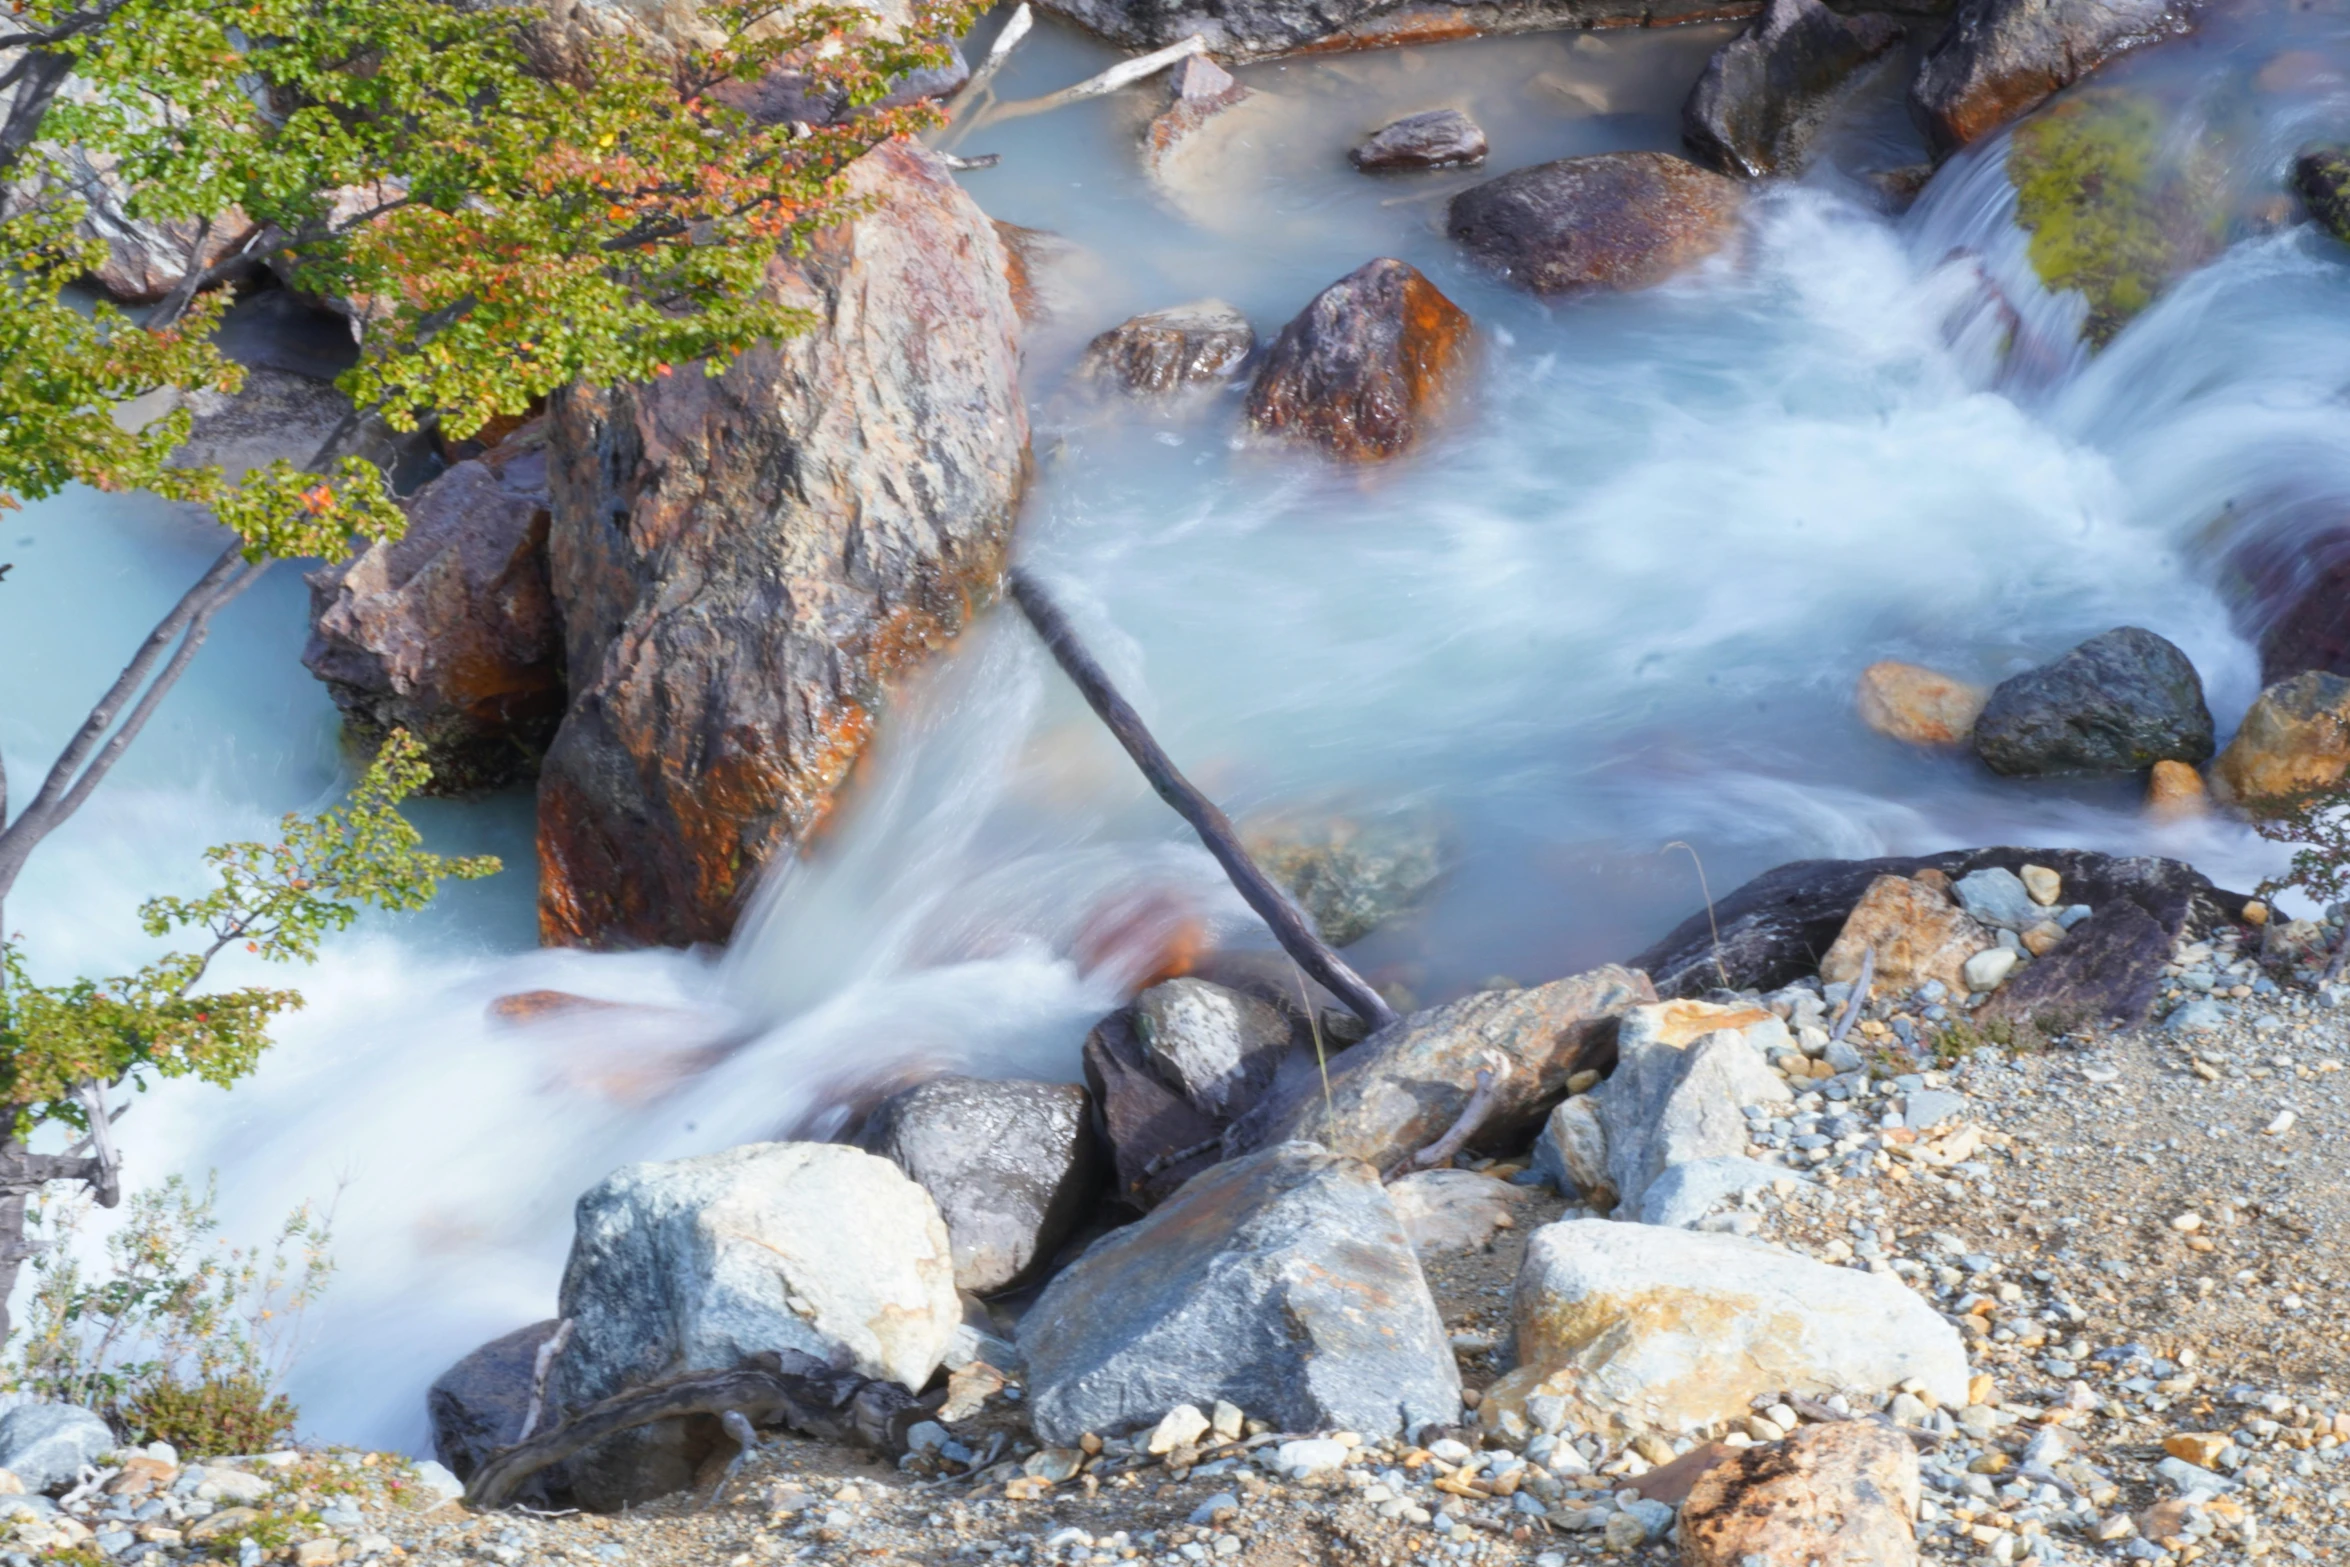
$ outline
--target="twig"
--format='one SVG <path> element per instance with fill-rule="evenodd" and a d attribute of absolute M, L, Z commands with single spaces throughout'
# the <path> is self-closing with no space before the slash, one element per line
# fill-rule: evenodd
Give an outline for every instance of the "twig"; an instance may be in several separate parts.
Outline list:
<path fill-rule="evenodd" d="M 575 1319 L 565 1318 L 539 1347 L 535 1355 L 531 1392 L 524 1419 L 514 1440 L 518 1444 L 528 1440 L 536 1429 L 542 1412 L 545 1389 L 554 1361 L 567 1346 L 575 1326 Z"/>
<path fill-rule="evenodd" d="M 1490 1115 L 1498 1102 L 1497 1086 L 1508 1073 L 1508 1063 L 1495 1052 L 1486 1052 L 1487 1065 L 1476 1071 L 1473 1091 L 1450 1130 L 1436 1141 L 1412 1156 L 1408 1163 L 1413 1169 L 1427 1169 L 1447 1164 Z"/>
<path fill-rule="evenodd" d="M 1398 1021 L 1394 1009 L 1313 932 L 1294 903 L 1249 856 L 1227 816 L 1182 775 L 1082 644 L 1050 596 L 1025 571 L 1010 572 L 1010 593 L 1058 663 L 1160 795 L 1193 828 L 1242 897 L 1268 926 L 1290 958 L 1376 1032 Z"/>
<path fill-rule="evenodd" d="M 1830 1044 L 1841 1041 L 1858 1018 L 1866 1002 L 1873 979 L 1876 962 L 1873 946 L 1864 951 L 1862 963 L 1845 1010 L 1839 1017 L 1830 1034 Z"/>
<path fill-rule="evenodd" d="M 1721 954 L 1721 943 L 1715 910 L 1702 860 L 1693 846 L 1683 840 L 1674 840 L 1662 846 L 1661 853 L 1677 848 L 1689 853 L 1696 869 L 1707 913 L 1717 974 L 1726 990 L 1732 987 Z"/>
<path fill-rule="evenodd" d="M 1146 55 L 1127 60 L 1069 88 L 1041 97 L 995 105 L 984 117 L 986 124 L 1042 113 L 1074 103 L 1105 95 L 1173 65 L 1190 56 L 1208 52 L 1204 35 L 1194 34 L 1180 42 Z M 975 115 L 973 125 L 982 121 Z"/>
<path fill-rule="evenodd" d="M 941 152 L 937 156 L 950 170 L 961 171 L 985 170 L 997 166 L 1001 160 L 1001 155 L 993 153 L 964 157 L 951 152 Z"/>
<path fill-rule="evenodd" d="M 758 1446 L 758 1438 L 749 1421 L 738 1411 L 729 1409 L 720 1415 L 720 1423 L 726 1434 L 737 1443 L 737 1453 L 730 1461 L 704 1504 L 705 1511 L 716 1505 L 728 1485 L 739 1473 L 751 1452 Z"/>
<path fill-rule="evenodd" d="M 1218 1135 L 1186 1148 L 1173 1150 L 1160 1154 L 1146 1163 L 1143 1174 L 1146 1179 L 1220 1147 L 1222 1138 Z"/>

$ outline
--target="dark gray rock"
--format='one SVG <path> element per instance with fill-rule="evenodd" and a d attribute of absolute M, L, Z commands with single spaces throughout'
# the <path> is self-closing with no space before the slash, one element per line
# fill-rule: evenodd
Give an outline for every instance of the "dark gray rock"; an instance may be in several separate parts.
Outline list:
<path fill-rule="evenodd" d="M 1488 141 L 1481 127 L 1463 111 L 1449 108 L 1422 112 L 1389 123 L 1352 151 L 1351 160 L 1357 168 L 1369 173 L 1473 166 L 1482 163 L 1488 155 Z"/>
<path fill-rule="evenodd" d="M 1131 1012 L 1124 1010 L 1106 1016 L 1088 1035 L 1081 1056 L 1086 1084 L 1099 1117 L 1098 1128 L 1110 1151 L 1119 1200 L 1147 1212 L 1194 1174 L 1216 1162 L 1220 1126 L 1161 1079 L 1151 1067 L 1134 1034 Z"/>
<path fill-rule="evenodd" d="M 2124 1028 L 2143 1023 L 2151 1014 L 2176 935 L 2137 903 L 2124 900 L 2106 904 L 2071 929 L 2055 947 L 2013 973 L 1975 1015 L 1978 1019 L 2028 1022 L 2047 1034 L 2085 1027 Z"/>
<path fill-rule="evenodd" d="M 2192 25 L 2196 0 L 1962 0 L 1953 21 L 1922 63 L 1910 93 L 1912 109 L 1938 154 L 1950 152 L 2017 118 L 2122 52 L 2186 31 Z"/>
<path fill-rule="evenodd" d="M 2311 147 L 2298 155 L 2293 168 L 2292 185 L 2312 219 L 2339 240 L 2350 242 L 2350 146 Z"/>
<path fill-rule="evenodd" d="M 2088 640 L 2047 666 L 2012 677 L 1996 687 L 1973 729 L 1976 753 L 1996 772 L 2013 777 L 2141 771 L 2165 759 L 2200 765 L 2215 752 L 2214 725 L 2198 674 L 2184 653 L 2154 632 L 2123 626 Z"/>
<path fill-rule="evenodd" d="M 948 1229 L 958 1289 L 984 1295 L 1024 1284 L 1043 1269 L 1086 1216 L 1099 1191 L 1099 1146 L 1085 1090 L 1077 1085 L 1023 1081 L 995 1082 L 948 1075 L 892 1096 L 873 1111 L 859 1140 L 865 1148 L 888 1159 L 931 1195 Z"/>
<path fill-rule="evenodd" d="M 1877 876 L 1910 876 L 1930 867 L 1956 880 L 1976 870 L 1994 866 L 2013 871 L 2034 863 L 2059 872 L 2067 900 L 2102 910 L 2119 901 L 2135 903 L 2171 934 L 2187 931 L 2199 936 L 2234 920 L 2248 895 L 2221 890 L 2183 862 L 2153 857 L 2119 857 L 2079 850 L 2002 847 L 1864 860 L 1805 860 L 1782 865 L 1760 875 L 1716 903 L 1711 913 L 1720 930 L 1718 949 L 1707 910 L 1700 909 L 1629 963 L 1651 975 L 1660 996 L 1693 998 L 1725 983 L 1729 988 L 1770 991 L 1815 973 L 1855 905 Z"/>
<path fill-rule="evenodd" d="M 1136 396 L 1167 396 L 1191 388 L 1224 384 L 1255 350 L 1255 334 L 1246 317 L 1229 304 L 1210 299 L 1139 315 L 1094 338 L 1079 361 L 1078 374 Z"/>
<path fill-rule="evenodd" d="M 1669 153 L 1636 150 L 1567 158 L 1506 174 L 1453 197 L 1448 214 L 1448 234 L 1472 255 L 1519 285 L 1540 294 L 1639 289 L 1655 285 L 1725 248 L 1736 234 L 1744 193 L 1738 182 Z"/>
<path fill-rule="evenodd" d="M 84 1467 L 92 1465 L 119 1444 L 105 1420 L 88 1409 L 65 1403 L 21 1404 L 0 1417 L 0 1467 L 17 1476 L 28 1492 L 41 1493 L 64 1488 L 73 1482 Z"/>
<path fill-rule="evenodd" d="M 1881 14 L 1841 16 L 1816 0 L 1771 0 L 1762 16 L 1712 57 L 1683 108 L 1683 142 L 1699 161 L 1728 174 L 1752 177 L 1800 172 L 1819 127 L 1865 66 L 1883 57 L 1903 37 L 1901 24 Z"/>
<path fill-rule="evenodd" d="M 1310 441 L 1333 456 L 1358 462 L 1393 458 L 1410 448 L 1434 425 L 1467 361 L 1472 329 L 1469 317 L 1417 270 L 1401 260 L 1381 257 L 1321 291 L 1284 329 L 1264 356 L 1248 395 L 1248 416 L 1256 431 Z"/>
<path fill-rule="evenodd" d="M 559 1325 L 551 1319 L 515 1330 L 474 1350 L 441 1375 L 429 1388 L 426 1399 L 435 1456 L 458 1480 L 467 1480 L 488 1455 L 517 1441 L 526 1415 L 538 1351 Z"/>
<path fill-rule="evenodd" d="M 1178 1403 L 1207 1408 L 1222 1398 L 1286 1431 L 1352 1430 L 1376 1438 L 1460 1419 L 1460 1382 L 1446 1334 L 1399 1217 L 1371 1167 L 1308 1144 L 1290 1142 L 1200 1174 L 1150 1217 L 1106 1237 L 1055 1279 L 1022 1322 L 1032 1422 L 1041 1440 L 1064 1445 L 1089 1432 L 1112 1437 L 1152 1426 Z"/>
<path fill-rule="evenodd" d="M 1293 1039 L 1290 1018 L 1270 1003 L 1200 979 L 1185 976 L 1155 985 L 1138 996 L 1132 1009 L 1136 1042 L 1160 1078 L 1213 1120 L 1224 1123 L 1247 1109 L 1271 1086 Z"/>

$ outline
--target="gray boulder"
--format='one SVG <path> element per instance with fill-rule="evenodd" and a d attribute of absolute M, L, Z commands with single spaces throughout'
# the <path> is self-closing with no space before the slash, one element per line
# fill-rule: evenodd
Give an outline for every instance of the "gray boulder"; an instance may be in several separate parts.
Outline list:
<path fill-rule="evenodd" d="M 1475 121 L 1458 109 L 1438 109 L 1411 115 L 1387 124 L 1352 151 L 1349 157 L 1356 167 L 1366 172 L 1387 172 L 1473 166 L 1484 162 L 1489 150 L 1485 133 Z"/>
<path fill-rule="evenodd" d="M 1641 1223 L 1671 1228 L 1696 1228 L 1726 1205 L 1750 1191 L 1776 1187 L 1780 1182 L 1811 1181 L 1789 1169 L 1744 1156 L 1728 1155 L 1704 1157 L 1669 1166 L 1643 1193 L 1638 1216 Z"/>
<path fill-rule="evenodd" d="M 1748 177 L 1799 173 L 1818 130 L 1864 66 L 1884 56 L 1902 39 L 1902 26 L 1884 15 L 1841 16 L 1817 0 L 1771 0 L 1764 13 L 1741 34 L 1714 54 L 1683 108 L 1683 141 L 1698 160 L 1724 173 Z"/>
<path fill-rule="evenodd" d="M 1204 1172 L 1141 1222 L 1107 1236 L 1052 1282 L 1021 1324 L 1033 1425 L 1041 1440 L 1065 1446 L 1087 1432 L 1112 1437 L 1151 1427 L 1179 1403 L 1210 1409 L 1220 1398 L 1286 1431 L 1353 1430 L 1375 1438 L 1460 1419 L 1460 1382 L 1444 1328 L 1395 1209 L 1371 1167 L 1308 1144 L 1288 1143 Z"/>
<path fill-rule="evenodd" d="M 1548 1181 L 1560 1194 L 1595 1204 L 1612 1204 L 1612 1190 L 1608 1173 L 1606 1130 L 1594 1096 L 1583 1093 L 1562 1101 L 1551 1113 L 1537 1139 L 1533 1154 L 1532 1170 Z"/>
<path fill-rule="evenodd" d="M 1593 1094 L 1605 1132 L 1609 1175 L 1624 1213 L 1642 1215 L 1648 1189 L 1673 1166 L 1699 1160 L 1745 1155 L 1749 1146 L 1745 1106 L 1786 1102 L 1792 1095 L 1786 1083 L 1738 1027 L 1741 1011 L 1707 1008 L 1732 1026 L 1710 1027 L 1711 1017 L 1688 1015 L 1702 1003 L 1680 1002 L 1632 1008 L 1620 1030 L 1618 1063 L 1613 1073 Z M 1773 1017 L 1751 1025 L 1784 1036 L 1784 1027 Z"/>
<path fill-rule="evenodd" d="M 2192 25 L 2196 0 L 1963 0 L 1949 27 L 1922 63 L 1911 90 L 1911 106 L 1938 154 L 1950 152 L 2017 118 L 2120 53 L 2184 32 Z"/>
<path fill-rule="evenodd" d="M 2048 919 L 2049 911 L 2034 901 L 2017 873 L 2002 867 L 1987 867 L 1968 874 L 1955 882 L 1952 891 L 1967 914 L 1985 926 L 2020 933 Z"/>
<path fill-rule="evenodd" d="M 2197 671 L 2183 652 L 2162 637 L 2136 627 L 2120 627 L 2090 639 L 2048 665 L 2010 678 L 1995 688 L 1976 724 L 1973 737 L 1977 753 L 1993 771 L 2009 776 L 2134 772 L 2166 759 L 2200 765 L 2215 753 L 2214 725 Z"/>
<path fill-rule="evenodd" d="M 1099 1187 L 1099 1152 L 1085 1091 L 1077 1085 L 1022 1081 L 994 1082 L 948 1075 L 907 1090 L 881 1103 L 868 1120 L 859 1141 L 870 1151 L 888 1159 L 932 1196 L 947 1227 L 957 1288 L 980 1295 L 1018 1286 L 1044 1268 L 1086 1215 Z"/>
<path fill-rule="evenodd" d="M 429 1388 L 426 1401 L 436 1459 L 460 1480 L 468 1479 L 486 1457 L 517 1440 L 526 1414 L 538 1351 L 559 1325 L 551 1319 L 515 1330 L 476 1349 L 447 1370 Z"/>
<path fill-rule="evenodd" d="M 0 1417 L 0 1468 L 14 1474 L 29 1492 L 38 1493 L 61 1489 L 72 1483 L 84 1467 L 93 1465 L 119 1444 L 105 1420 L 87 1408 L 63 1403 L 21 1404 Z"/>
<path fill-rule="evenodd" d="M 1249 1108 L 1272 1084 L 1293 1037 L 1289 1017 L 1268 1002 L 1210 982 L 1188 977 L 1166 981 L 1143 992 L 1133 1005 L 1135 1035 L 1144 1055 L 1162 1079 L 1214 1120 L 1225 1121 Z"/>

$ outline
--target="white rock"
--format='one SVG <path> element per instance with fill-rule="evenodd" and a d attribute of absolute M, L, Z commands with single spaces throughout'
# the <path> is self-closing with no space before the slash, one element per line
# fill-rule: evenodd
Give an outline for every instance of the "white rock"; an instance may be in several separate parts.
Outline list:
<path fill-rule="evenodd" d="M 1334 1472 L 1343 1467 L 1351 1450 L 1348 1446 L 1330 1438 L 1309 1438 L 1280 1443 L 1276 1451 L 1275 1466 L 1280 1472 L 1300 1479 Z"/>
<path fill-rule="evenodd" d="M 1639 1218 L 1642 1223 L 1677 1228 L 1690 1228 L 1746 1192 L 1800 1179 L 1809 1184 L 1809 1176 L 1799 1176 L 1785 1167 L 1742 1156 L 1724 1156 L 1692 1160 L 1669 1167 L 1644 1193 Z"/>
<path fill-rule="evenodd" d="M 1971 990 L 1983 993 L 1997 989 L 2017 965 L 2020 954 L 2006 947 L 1993 947 L 1968 958 L 1964 966 L 1965 981 Z"/>
<path fill-rule="evenodd" d="M 1182 1404 L 1169 1411 L 1160 1421 L 1147 1440 L 1146 1449 L 1152 1455 L 1164 1455 L 1178 1447 L 1193 1444 L 1210 1429 L 1210 1420 L 1191 1404 Z"/>
<path fill-rule="evenodd" d="M 1631 1008 L 1620 1027 L 1618 1066 L 1594 1094 L 1605 1133 L 1609 1177 L 1623 1207 L 1638 1214 L 1648 1186 L 1672 1165 L 1699 1159 L 1745 1155 L 1748 1145 L 1747 1106 L 1787 1102 L 1792 1096 L 1789 1087 L 1738 1029 L 1750 1020 L 1731 1007 L 1701 1011 L 1702 1003 L 1678 1002 Z M 1738 1026 L 1705 1028 L 1715 1021 Z"/>
<path fill-rule="evenodd" d="M 1389 1182 L 1386 1191 L 1415 1253 L 1423 1258 L 1441 1253 L 1473 1251 L 1483 1246 L 1497 1230 L 1512 1225 L 1511 1209 L 1526 1196 L 1525 1190 L 1469 1170 L 1424 1170 Z"/>
<path fill-rule="evenodd" d="M 1596 1202 L 1609 1188 L 1606 1133 L 1595 1096 L 1585 1093 L 1562 1101 L 1551 1113 L 1536 1144 L 1533 1166 L 1565 1194 Z"/>

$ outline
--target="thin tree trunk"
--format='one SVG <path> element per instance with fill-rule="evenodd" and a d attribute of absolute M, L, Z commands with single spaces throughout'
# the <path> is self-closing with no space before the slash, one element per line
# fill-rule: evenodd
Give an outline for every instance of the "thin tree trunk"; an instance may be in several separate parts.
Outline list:
<path fill-rule="evenodd" d="M 66 55 L 38 49 L 28 52 L 18 77 L 5 121 L 0 123 L 0 176 L 10 172 L 37 139 L 48 108 L 72 70 L 72 59 Z"/>
<path fill-rule="evenodd" d="M 83 1180 L 97 1187 L 105 1177 L 97 1158 L 32 1154 L 14 1137 L 0 1142 L 0 1344 L 5 1342 L 13 1327 L 9 1306 L 22 1267 L 37 1251 L 26 1241 L 26 1211 L 30 1196 L 51 1180 Z"/>

